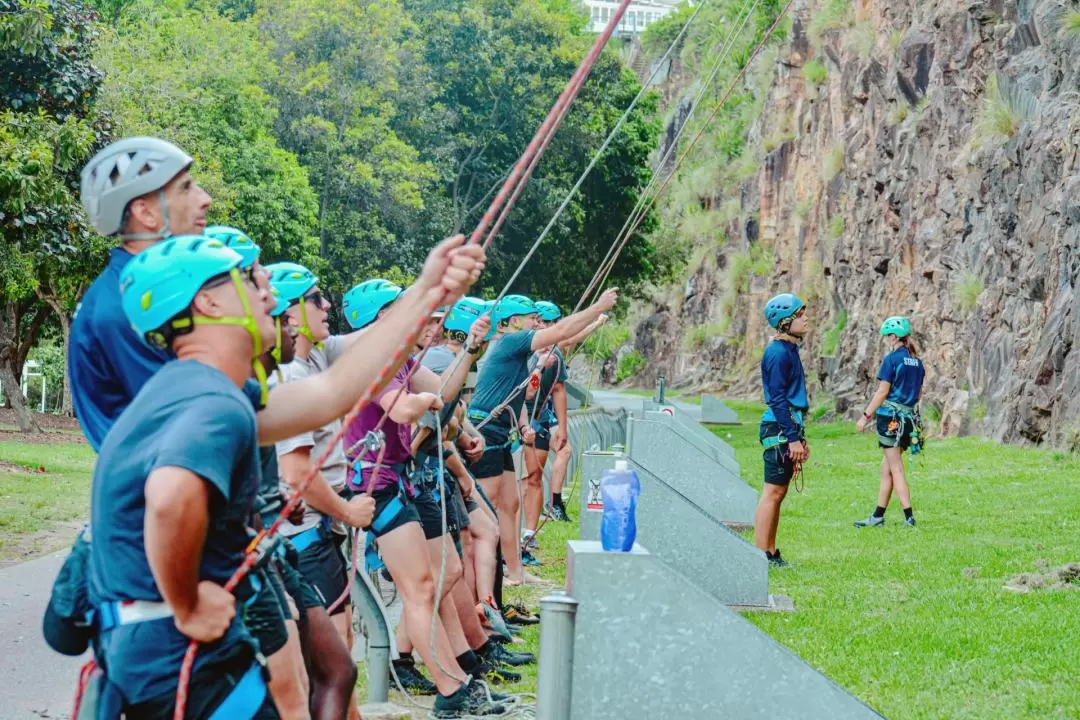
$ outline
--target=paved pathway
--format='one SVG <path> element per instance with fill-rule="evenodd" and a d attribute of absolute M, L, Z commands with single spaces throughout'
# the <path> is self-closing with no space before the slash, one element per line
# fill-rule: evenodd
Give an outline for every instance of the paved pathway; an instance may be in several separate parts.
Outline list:
<path fill-rule="evenodd" d="M 41 632 L 42 615 L 54 580 L 66 554 L 66 550 L 0 570 L 0 719 L 17 720 L 41 718 L 66 718 L 70 715 L 78 670 L 84 660 L 62 656 L 47 647 Z"/>

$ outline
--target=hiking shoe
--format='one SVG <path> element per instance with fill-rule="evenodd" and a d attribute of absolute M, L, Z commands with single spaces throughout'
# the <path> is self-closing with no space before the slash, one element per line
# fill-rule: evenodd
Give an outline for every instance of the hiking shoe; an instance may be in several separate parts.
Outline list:
<path fill-rule="evenodd" d="M 437 691 L 436 686 L 421 673 L 411 658 L 403 661 L 399 659 L 393 661 L 393 668 L 402 687 L 411 694 L 418 695 L 435 695 Z"/>
<path fill-rule="evenodd" d="M 476 677 L 472 677 L 468 685 L 468 691 L 470 696 L 477 695 L 484 700 L 500 703 L 510 700 L 510 695 L 494 691 L 490 689 L 484 681 Z"/>
<path fill-rule="evenodd" d="M 539 619 L 527 611 L 523 606 L 517 605 L 508 605 L 502 609 L 502 614 L 506 622 L 509 624 L 525 626 L 526 625 L 534 625 L 540 623 Z"/>
<path fill-rule="evenodd" d="M 916 528 L 916 523 L 915 518 L 916 517 L 913 516 L 905 518 L 904 525 L 905 527 Z"/>
<path fill-rule="evenodd" d="M 553 511 L 553 507 L 550 505 L 545 505 L 542 512 L 542 516 L 550 520 L 554 518 Z"/>
<path fill-rule="evenodd" d="M 433 716 L 437 718 L 462 718 L 470 716 L 487 716 L 504 714 L 507 710 L 507 706 L 494 702 L 488 701 L 485 692 L 483 697 L 475 690 L 471 690 L 472 682 L 463 685 L 451 696 L 438 695 L 433 708 Z"/>
<path fill-rule="evenodd" d="M 525 652 L 519 653 L 508 650 L 498 643 L 489 643 L 486 650 L 481 653 L 482 658 L 494 665 L 504 665 L 514 667 L 518 667 L 536 662 L 536 657 L 531 653 Z"/>
<path fill-rule="evenodd" d="M 780 549 L 778 549 L 772 554 L 766 552 L 768 560 L 770 566 L 779 569 L 792 567 L 792 563 L 785 560 L 781 557 Z"/>
<path fill-rule="evenodd" d="M 531 554 L 528 549 L 523 549 L 521 555 L 521 561 L 523 565 L 532 566 L 540 566 L 541 562 Z"/>
<path fill-rule="evenodd" d="M 553 520 L 560 522 L 572 522 L 564 506 L 562 505 L 554 505 L 552 508 L 551 516 Z"/>
<path fill-rule="evenodd" d="M 534 532 L 522 538 L 521 547 L 525 550 L 538 550 L 539 546 L 536 537 L 536 533 Z"/>
<path fill-rule="evenodd" d="M 854 526 L 858 528 L 869 527 L 883 527 L 885 523 L 884 518 L 871 515 L 867 519 L 854 522 Z"/>
<path fill-rule="evenodd" d="M 483 658 L 481 665 L 475 670 L 475 675 L 487 681 L 494 685 L 513 684 L 521 681 L 521 675 L 515 671 L 511 670 L 507 667 L 499 666 Z M 500 698 L 492 698 L 498 701 L 506 700 L 505 695 Z"/>

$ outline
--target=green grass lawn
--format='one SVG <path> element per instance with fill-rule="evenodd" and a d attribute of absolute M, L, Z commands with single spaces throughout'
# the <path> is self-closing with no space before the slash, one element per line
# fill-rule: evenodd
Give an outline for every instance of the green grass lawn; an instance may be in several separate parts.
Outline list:
<path fill-rule="evenodd" d="M 95 453 L 84 443 L 40 444 L 26 444 L 0 441 L 0 461 L 9 465 L 25 467 L 29 472 L 19 472 L 10 467 L 0 468 L 0 563 L 23 559 L 67 545 L 76 532 L 71 524 L 83 521 L 88 516 L 90 483 Z"/>

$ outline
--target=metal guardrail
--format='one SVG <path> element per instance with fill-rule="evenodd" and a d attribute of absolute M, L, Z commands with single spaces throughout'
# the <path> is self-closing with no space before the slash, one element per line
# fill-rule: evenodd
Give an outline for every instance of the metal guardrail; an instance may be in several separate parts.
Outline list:
<path fill-rule="evenodd" d="M 625 446 L 626 442 L 628 412 L 622 409 L 616 410 L 601 408 L 587 408 L 568 412 L 568 440 L 574 451 L 567 471 L 567 480 L 573 479 L 580 464 L 582 453 L 590 451 L 607 451 L 617 444 Z M 549 482 L 554 462 L 549 460 L 545 468 L 545 480 Z"/>

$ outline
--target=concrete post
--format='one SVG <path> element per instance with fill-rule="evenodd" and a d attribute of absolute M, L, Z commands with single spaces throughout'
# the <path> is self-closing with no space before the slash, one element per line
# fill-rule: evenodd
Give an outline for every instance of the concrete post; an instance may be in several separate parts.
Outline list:
<path fill-rule="evenodd" d="M 661 374 L 658 378 L 656 402 L 661 404 L 665 403 L 666 385 L 666 376 Z"/>
<path fill-rule="evenodd" d="M 561 591 L 555 591 L 540 601 L 541 630 L 540 641 L 540 658 L 538 671 L 537 720 L 568 720 L 571 711 L 575 623 L 578 601 Z"/>
<path fill-rule="evenodd" d="M 387 703 L 390 681 L 390 664 L 392 648 L 392 638 L 389 628 L 389 624 L 377 594 L 364 567 L 364 559 L 361 553 L 351 592 L 351 602 L 359 610 L 367 640 L 366 667 L 368 679 L 367 695 L 369 703 Z M 363 541 L 358 537 L 357 542 Z"/>

